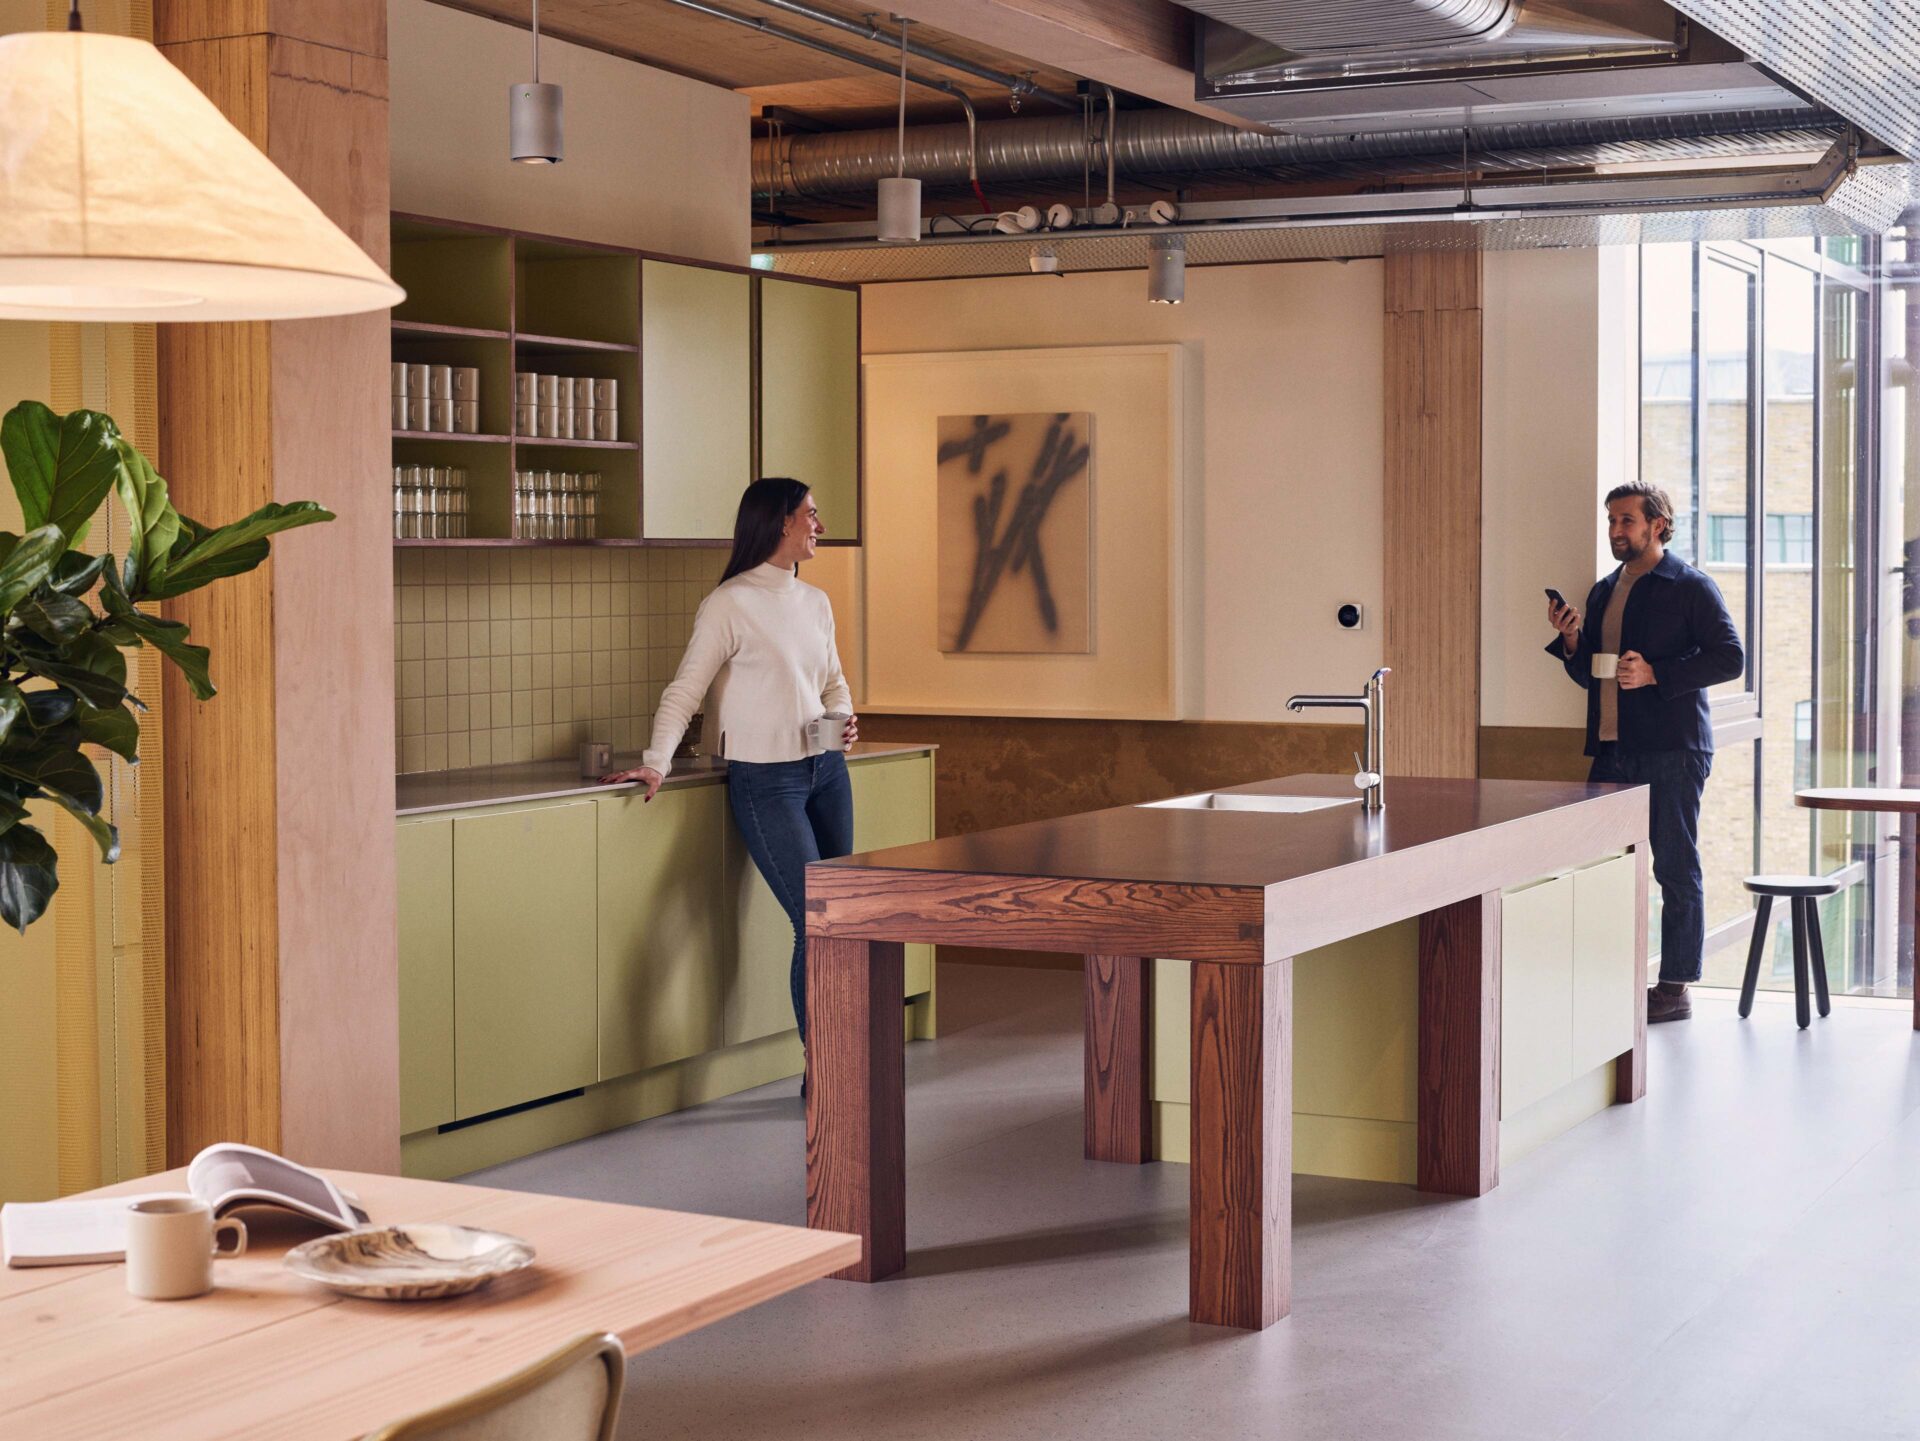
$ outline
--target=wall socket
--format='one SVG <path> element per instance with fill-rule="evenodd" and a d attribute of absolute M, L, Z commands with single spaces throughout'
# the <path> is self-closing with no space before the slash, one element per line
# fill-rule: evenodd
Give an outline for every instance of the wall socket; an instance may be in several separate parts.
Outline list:
<path fill-rule="evenodd" d="M 1365 624 L 1365 615 L 1364 606 L 1358 602 L 1341 603 L 1336 612 L 1336 622 L 1342 629 L 1355 630 L 1363 629 Z"/>

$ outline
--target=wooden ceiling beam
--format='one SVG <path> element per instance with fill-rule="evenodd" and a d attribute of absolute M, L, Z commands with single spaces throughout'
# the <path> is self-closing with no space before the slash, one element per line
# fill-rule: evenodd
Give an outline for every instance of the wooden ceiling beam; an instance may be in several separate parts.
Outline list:
<path fill-rule="evenodd" d="M 1195 15 L 1168 0 L 894 0 L 892 11 L 951 34 L 1027 58 L 1037 65 L 1067 71 L 1152 100 L 1245 128 L 1259 128 L 1249 121 L 1194 99 L 1193 63 Z"/>

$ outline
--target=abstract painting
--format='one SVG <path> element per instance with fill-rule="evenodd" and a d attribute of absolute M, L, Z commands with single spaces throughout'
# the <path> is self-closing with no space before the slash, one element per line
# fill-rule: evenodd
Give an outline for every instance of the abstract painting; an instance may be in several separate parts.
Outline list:
<path fill-rule="evenodd" d="M 941 415 L 937 423 L 937 547 L 939 648 L 943 653 L 1088 654 L 1093 650 L 1091 412 Z"/>

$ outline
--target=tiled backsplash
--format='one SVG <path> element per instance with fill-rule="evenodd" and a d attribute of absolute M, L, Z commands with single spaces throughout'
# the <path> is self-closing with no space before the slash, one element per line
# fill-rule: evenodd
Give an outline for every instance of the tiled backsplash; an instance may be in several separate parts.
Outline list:
<path fill-rule="evenodd" d="M 660 694 L 679 663 L 698 604 L 718 580 L 727 552 L 717 549 L 450 549 L 402 549 L 395 552 L 396 722 L 401 772 L 429 771 L 569 756 L 586 740 L 607 741 L 620 751 L 644 747 Z"/>

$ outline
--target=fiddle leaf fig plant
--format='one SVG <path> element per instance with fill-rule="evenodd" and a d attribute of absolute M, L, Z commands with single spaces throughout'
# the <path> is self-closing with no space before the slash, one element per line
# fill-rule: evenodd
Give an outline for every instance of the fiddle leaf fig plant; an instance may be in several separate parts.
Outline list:
<path fill-rule="evenodd" d="M 137 763 L 142 701 L 128 690 L 125 651 L 150 645 L 180 669 L 197 700 L 213 698 L 208 649 L 190 642 L 187 624 L 152 613 L 154 604 L 258 567 L 269 555 L 272 534 L 334 518 L 316 503 L 271 504 L 227 526 L 210 527 L 178 514 L 156 469 L 104 413 L 82 409 L 62 416 L 31 400 L 17 405 L 0 420 L 0 447 L 22 511 L 25 535 L 0 532 L 0 919 L 22 932 L 43 914 L 59 884 L 57 854 L 29 817 L 28 801 L 46 800 L 66 810 L 92 835 L 106 864 L 119 859 L 117 830 L 101 814 L 105 798 L 101 775 L 82 747 L 93 744 Z M 122 557 L 83 549 L 93 523 L 110 492 L 126 514 L 127 537 Z"/>

